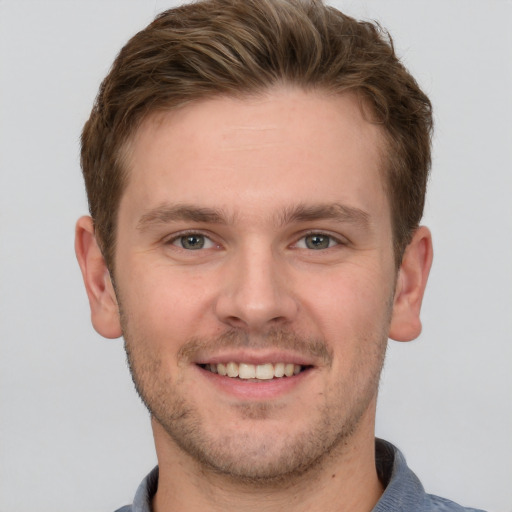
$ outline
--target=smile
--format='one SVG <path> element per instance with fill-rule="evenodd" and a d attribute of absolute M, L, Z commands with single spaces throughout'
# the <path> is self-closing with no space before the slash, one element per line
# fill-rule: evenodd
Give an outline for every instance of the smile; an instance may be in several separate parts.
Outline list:
<path fill-rule="evenodd" d="M 208 364 L 202 364 L 201 367 L 207 371 L 232 378 L 236 378 L 244 380 L 270 380 L 276 378 L 291 377 L 300 373 L 308 367 L 291 363 L 274 363 L 256 364 L 229 362 L 228 363 Z"/>

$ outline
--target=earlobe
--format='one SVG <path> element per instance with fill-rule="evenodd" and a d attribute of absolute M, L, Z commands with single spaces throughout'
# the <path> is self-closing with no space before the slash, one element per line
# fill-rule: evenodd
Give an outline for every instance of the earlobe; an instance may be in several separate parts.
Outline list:
<path fill-rule="evenodd" d="M 122 334 L 119 316 L 119 309 L 115 293 L 106 264 L 95 237 L 92 219 L 85 215 L 77 221 L 75 233 L 75 250 L 78 262 L 80 266 L 90 306 L 92 324 L 98 333 L 107 338 L 119 338 Z"/>
<path fill-rule="evenodd" d="M 428 228 L 421 226 L 416 231 L 410 243 L 406 248 L 399 271 L 397 280 L 389 337 L 397 341 L 410 341 L 418 337 L 421 332 L 420 310 L 433 257 L 433 251 L 431 234 Z"/>

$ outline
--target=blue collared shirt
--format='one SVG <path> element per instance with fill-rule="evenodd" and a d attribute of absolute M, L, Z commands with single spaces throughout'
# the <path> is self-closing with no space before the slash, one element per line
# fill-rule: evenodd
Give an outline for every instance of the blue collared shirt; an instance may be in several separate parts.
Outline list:
<path fill-rule="evenodd" d="M 418 478 L 407 465 L 404 457 L 398 449 L 388 442 L 376 439 L 376 462 L 379 478 L 385 486 L 385 490 L 372 512 L 485 512 L 478 509 L 463 507 L 449 500 L 426 493 Z M 123 507 L 115 512 L 151 512 L 151 501 L 157 489 L 158 479 L 158 466 L 142 481 L 137 491 L 132 505 Z"/>

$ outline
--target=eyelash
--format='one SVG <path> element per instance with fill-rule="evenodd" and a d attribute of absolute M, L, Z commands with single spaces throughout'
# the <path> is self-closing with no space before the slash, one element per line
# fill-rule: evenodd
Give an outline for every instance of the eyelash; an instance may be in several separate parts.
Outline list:
<path fill-rule="evenodd" d="M 310 251 L 330 249 L 339 245 L 347 245 L 347 242 L 330 234 L 319 231 L 310 231 L 303 234 L 292 246 L 294 248 L 311 250 Z M 165 245 L 173 245 L 188 252 L 194 251 L 194 249 L 188 249 L 183 246 L 183 242 L 180 244 L 177 243 L 181 240 L 183 241 L 186 237 L 190 237 L 194 236 L 203 238 L 209 246 L 207 247 L 202 246 L 196 249 L 197 251 L 207 249 L 218 248 L 220 245 L 215 242 L 209 234 L 202 233 L 199 231 L 190 230 L 176 234 L 165 241 Z M 328 246 L 321 248 L 307 247 L 307 242 L 304 241 L 308 238 L 314 236 L 328 239 Z M 298 246 L 301 241 L 303 240 L 306 247 L 300 247 Z"/>
<path fill-rule="evenodd" d="M 329 241 L 327 247 L 320 249 L 321 248 L 301 247 L 299 248 L 308 249 L 312 251 L 317 250 L 323 250 L 330 249 L 336 246 L 341 245 L 346 245 L 346 243 L 339 238 L 327 233 L 320 231 L 310 231 L 305 233 L 295 242 L 294 246 L 297 247 L 300 241 L 304 241 L 309 237 L 315 236 L 323 238 L 327 238 Z M 306 242 L 303 243 L 306 245 Z M 335 242 L 332 244 L 330 243 Z"/>
<path fill-rule="evenodd" d="M 181 243 L 181 246 L 176 243 L 180 241 L 189 237 L 197 236 L 195 237 L 201 237 L 205 240 L 209 241 L 212 247 L 207 247 L 207 249 L 220 246 L 212 238 L 212 237 L 202 232 L 193 230 L 188 231 L 184 231 L 174 235 L 170 238 L 165 241 L 165 245 L 174 245 L 186 251 L 191 251 L 194 249 L 186 249 Z M 200 249 L 195 249 L 197 250 L 204 249 L 201 246 Z"/>

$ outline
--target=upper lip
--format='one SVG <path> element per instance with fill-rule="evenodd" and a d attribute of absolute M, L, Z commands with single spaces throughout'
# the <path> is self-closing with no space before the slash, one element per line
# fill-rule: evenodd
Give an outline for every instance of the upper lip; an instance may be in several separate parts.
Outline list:
<path fill-rule="evenodd" d="M 283 363 L 290 363 L 303 366 L 315 366 L 316 361 L 309 357 L 289 351 L 269 350 L 250 350 L 246 349 L 242 350 L 238 349 L 232 351 L 226 350 L 213 354 L 198 354 L 193 361 L 196 364 L 217 364 L 221 363 L 225 364 L 230 362 L 243 363 L 258 365 L 270 363 L 272 364 Z"/>

